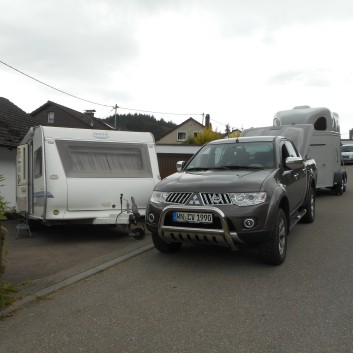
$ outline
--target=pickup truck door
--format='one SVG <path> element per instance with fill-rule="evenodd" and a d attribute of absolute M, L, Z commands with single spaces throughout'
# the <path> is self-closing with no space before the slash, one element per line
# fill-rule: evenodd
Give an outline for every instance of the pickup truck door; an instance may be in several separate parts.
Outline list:
<path fill-rule="evenodd" d="M 296 210 L 301 204 L 306 194 L 307 182 L 307 172 L 306 167 L 294 170 L 291 170 L 285 166 L 285 159 L 288 157 L 298 157 L 300 156 L 292 142 L 287 140 L 281 141 L 282 164 L 284 169 L 283 178 L 283 182 L 286 188 L 289 200 L 290 213 Z"/>

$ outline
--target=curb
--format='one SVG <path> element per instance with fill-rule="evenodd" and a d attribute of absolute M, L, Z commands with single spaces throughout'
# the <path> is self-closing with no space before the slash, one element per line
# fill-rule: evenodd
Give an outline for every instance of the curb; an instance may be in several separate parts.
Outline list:
<path fill-rule="evenodd" d="M 141 248 L 118 257 L 105 263 L 101 264 L 79 274 L 75 275 L 57 283 L 46 288 L 40 290 L 17 301 L 10 306 L 1 310 L 0 311 L 0 318 L 3 318 L 11 314 L 20 309 L 24 306 L 32 303 L 41 298 L 49 295 L 59 290 L 79 282 L 85 279 L 101 272 L 113 266 L 123 262 L 134 257 L 150 250 L 154 248 L 154 244 L 150 244 Z"/>

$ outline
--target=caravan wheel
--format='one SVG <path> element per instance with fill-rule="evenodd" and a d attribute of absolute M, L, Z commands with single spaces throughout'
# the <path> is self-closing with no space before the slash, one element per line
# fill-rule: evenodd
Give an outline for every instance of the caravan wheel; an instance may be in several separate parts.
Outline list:
<path fill-rule="evenodd" d="M 343 192 L 345 192 L 346 191 L 347 181 L 346 177 L 341 178 L 344 180 L 342 180 L 343 188 Z"/>
<path fill-rule="evenodd" d="M 144 238 L 145 234 L 145 233 L 144 229 L 140 228 L 136 228 L 133 230 L 134 236 L 134 238 L 137 240 L 142 240 Z"/>
<path fill-rule="evenodd" d="M 336 186 L 335 184 L 334 191 L 337 196 L 341 196 L 345 190 L 345 186 L 344 177 L 343 176 L 341 182 L 339 182 Z"/>

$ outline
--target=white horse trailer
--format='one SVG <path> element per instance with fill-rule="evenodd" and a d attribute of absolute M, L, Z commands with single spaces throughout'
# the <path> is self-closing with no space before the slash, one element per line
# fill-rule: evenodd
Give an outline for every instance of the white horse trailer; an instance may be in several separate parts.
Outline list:
<path fill-rule="evenodd" d="M 69 223 L 120 225 L 133 229 L 139 219 L 143 220 L 148 200 L 156 183 L 160 180 L 159 171 L 154 139 L 152 133 L 121 131 L 82 129 L 39 126 L 30 129 L 17 149 L 17 212 L 25 216 L 30 222 L 37 221 L 47 224 L 71 224 Z M 142 229 L 138 228 L 137 235 L 141 235 Z"/>
<path fill-rule="evenodd" d="M 315 159 L 318 173 L 317 188 L 327 188 L 332 189 L 335 193 L 340 195 L 346 190 L 347 176 L 346 171 L 342 169 L 341 162 L 341 141 L 339 121 L 339 117 L 337 113 L 332 112 L 328 109 L 323 107 L 317 108 L 311 108 L 308 106 L 299 106 L 290 110 L 280 111 L 275 114 L 273 121 L 273 126 L 299 125 L 308 124 L 314 127 L 311 134 L 309 147 L 306 155 L 302 157 Z"/>

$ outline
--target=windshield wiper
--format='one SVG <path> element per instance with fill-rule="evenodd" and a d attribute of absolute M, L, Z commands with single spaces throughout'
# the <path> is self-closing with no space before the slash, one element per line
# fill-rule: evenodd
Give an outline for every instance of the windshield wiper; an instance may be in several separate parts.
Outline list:
<path fill-rule="evenodd" d="M 188 171 L 207 171 L 211 168 L 199 167 L 195 167 L 193 168 L 189 168 L 184 171 L 190 172 Z"/>
<path fill-rule="evenodd" d="M 241 166 L 232 165 L 228 166 L 225 166 L 222 168 L 231 170 L 246 169 L 264 169 L 264 167 L 260 166 Z"/>

